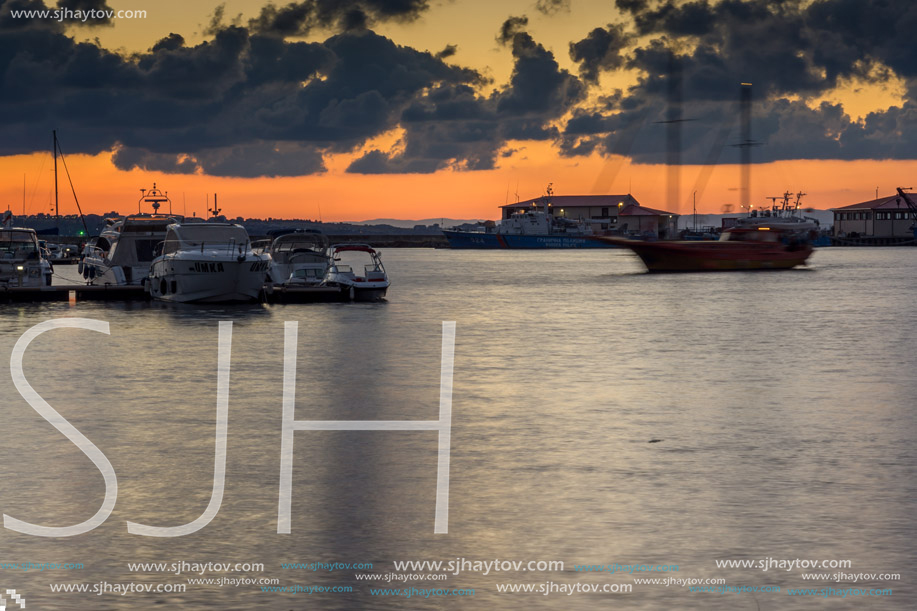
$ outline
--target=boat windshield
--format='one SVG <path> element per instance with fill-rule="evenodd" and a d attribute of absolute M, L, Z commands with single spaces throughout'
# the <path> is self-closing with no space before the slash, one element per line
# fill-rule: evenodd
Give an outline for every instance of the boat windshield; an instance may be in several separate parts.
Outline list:
<path fill-rule="evenodd" d="M 271 249 L 275 252 L 291 252 L 301 250 L 324 250 L 327 245 L 327 240 L 320 234 L 286 234 L 275 239 L 272 244 Z"/>
<path fill-rule="evenodd" d="M 33 258 L 37 257 L 39 250 L 37 242 L 34 234 L 28 231 L 0 231 L 0 256 L 7 259 L 22 258 Z"/>
<path fill-rule="evenodd" d="M 242 245 L 248 245 L 249 237 L 245 229 L 239 225 L 222 225 L 206 223 L 195 224 L 170 225 L 165 239 L 163 253 L 166 254 L 180 250 L 199 248 L 235 248 Z"/>

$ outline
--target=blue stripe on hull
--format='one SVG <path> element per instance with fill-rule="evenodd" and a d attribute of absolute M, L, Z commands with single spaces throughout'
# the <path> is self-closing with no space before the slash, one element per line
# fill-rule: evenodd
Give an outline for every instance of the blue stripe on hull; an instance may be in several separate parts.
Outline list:
<path fill-rule="evenodd" d="M 617 246 L 600 241 L 577 236 L 549 235 L 516 235 L 490 234 L 470 232 L 444 231 L 445 236 L 449 242 L 451 248 L 462 249 L 476 248 L 481 249 L 497 249 L 501 248 L 520 249 L 561 249 L 584 248 L 613 248 Z"/>
<path fill-rule="evenodd" d="M 448 231 L 442 231 L 449 242 L 451 248 L 462 249 L 493 249 L 506 248 L 498 240 L 498 236 L 494 234 L 470 232 Z"/>

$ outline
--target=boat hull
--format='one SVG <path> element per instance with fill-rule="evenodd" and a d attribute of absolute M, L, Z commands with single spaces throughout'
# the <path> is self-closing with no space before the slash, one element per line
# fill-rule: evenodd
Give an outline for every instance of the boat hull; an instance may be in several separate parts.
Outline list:
<path fill-rule="evenodd" d="M 335 277 L 333 274 L 325 281 L 324 286 L 331 287 L 340 287 L 345 298 L 353 301 L 362 302 L 380 301 L 385 298 L 389 285 L 389 281 L 356 281 L 352 279 L 344 277 Z"/>
<path fill-rule="evenodd" d="M 259 299 L 264 286 L 268 263 L 267 255 L 243 260 L 221 260 L 210 258 L 203 260 L 183 258 L 157 260 L 152 264 L 149 282 L 149 289 L 152 297 L 159 300 L 186 303 L 218 303 L 249 302 Z"/>
<path fill-rule="evenodd" d="M 449 242 L 451 248 L 458 249 L 571 249 L 594 248 L 615 248 L 615 245 L 596 240 L 593 236 L 583 236 L 558 234 L 546 235 L 522 235 L 470 232 L 444 230 L 443 233 Z"/>
<path fill-rule="evenodd" d="M 805 264 L 812 251 L 812 247 L 807 244 L 791 247 L 778 242 L 772 243 L 750 242 L 646 242 L 604 237 L 599 239 L 632 249 L 641 259 L 649 272 L 695 272 L 718 271 L 783 270 Z"/>
<path fill-rule="evenodd" d="M 78 270 L 88 282 L 88 284 L 100 286 L 107 285 L 113 285 L 140 286 L 149 272 L 149 264 L 129 267 L 113 266 L 100 258 L 86 256 L 81 263 Z"/>
<path fill-rule="evenodd" d="M 375 288 L 369 287 L 362 287 L 355 285 L 352 287 L 353 291 L 353 295 L 352 299 L 357 302 L 369 302 L 380 301 L 385 298 L 387 291 L 387 286 Z"/>

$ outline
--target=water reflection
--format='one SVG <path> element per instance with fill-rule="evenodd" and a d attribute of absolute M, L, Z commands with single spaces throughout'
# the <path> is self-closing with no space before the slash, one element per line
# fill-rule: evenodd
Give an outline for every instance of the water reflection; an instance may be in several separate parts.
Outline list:
<path fill-rule="evenodd" d="M 36 390 L 105 452 L 118 473 L 120 489 L 115 513 L 99 530 L 73 540 L 42 540 L 0 530 L 5 558 L 80 560 L 87 566 L 80 574 L 18 574 L 15 580 L 42 609 L 130 609 L 162 604 L 205 609 L 296 607 L 299 599 L 262 594 L 256 587 L 192 588 L 186 594 L 143 597 L 65 597 L 48 593 L 48 581 L 183 582 L 184 576 L 131 573 L 126 562 L 218 561 L 262 562 L 282 584 L 353 585 L 353 594 L 312 594 L 309 603 L 326 609 L 395 608 L 406 602 L 372 597 L 351 572 L 281 571 L 283 562 L 372 562 L 376 573 L 390 572 L 392 560 L 560 559 L 569 567 L 555 574 L 452 575 L 449 587 L 475 587 L 474 607 L 590 609 L 614 603 L 632 609 L 755 609 L 750 597 L 689 595 L 681 589 L 643 587 L 628 595 L 514 596 L 496 594 L 495 583 L 633 583 L 629 576 L 587 575 L 570 570 L 573 564 L 672 562 L 682 567 L 678 577 L 726 577 L 729 583 L 806 587 L 798 574 L 716 569 L 714 559 L 774 557 L 851 558 L 857 572 L 897 572 L 903 576 L 882 608 L 910 608 L 913 524 L 917 379 L 907 373 L 914 365 L 916 265 L 893 249 L 836 249 L 815 253 L 810 272 L 650 276 L 623 250 L 583 253 L 387 251 L 385 264 L 394 282 L 387 303 L 219 306 L 96 303 L 19 305 L 0 309 L 0 347 L 7 355 L 22 332 L 38 322 L 62 315 L 109 320 L 111 336 L 63 329 L 37 338 L 26 355 L 25 371 Z M 85 457 L 24 403 L 7 377 L 0 376 L 3 411 L 0 432 L 0 492 L 4 513 L 38 523 L 62 525 L 86 519 L 102 499 L 102 478 Z M 434 420 L 438 408 L 441 320 L 457 321 L 449 536 L 433 536 L 437 440 L 434 432 L 296 432 L 291 535 L 277 536 L 284 321 L 299 320 L 296 419 Z M 212 486 L 218 321 L 234 320 L 226 492 L 219 516 L 200 533 L 170 541 L 126 535 L 125 520 L 168 526 L 190 522 L 204 511 Z M 809 609 L 812 599 L 758 594 L 760 608 Z M 411 609 L 469 607 L 468 601 L 415 599 Z M 831 608 L 862 609 L 862 599 L 836 599 Z"/>

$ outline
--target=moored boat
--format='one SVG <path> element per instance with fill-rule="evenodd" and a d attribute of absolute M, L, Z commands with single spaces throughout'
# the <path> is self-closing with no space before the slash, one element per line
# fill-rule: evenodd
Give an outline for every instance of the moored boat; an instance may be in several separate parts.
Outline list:
<path fill-rule="evenodd" d="M 631 249 L 640 257 L 649 272 L 745 271 L 750 270 L 775 270 L 788 269 L 805 264 L 813 249 L 804 236 L 763 226 L 752 228 L 744 227 L 725 230 L 718 241 L 643 241 L 601 236 L 594 239 Z"/>
<path fill-rule="evenodd" d="M 160 300 L 180 302 L 244 302 L 258 299 L 264 286 L 270 262 L 270 255 L 253 253 L 247 231 L 240 224 L 199 222 L 169 225 L 160 255 L 153 259 L 147 284 L 152 297 Z"/>
<path fill-rule="evenodd" d="M 296 285 L 317 285 L 322 282 L 329 264 L 327 249 L 329 241 L 323 234 L 311 231 L 297 231 L 277 236 L 264 251 L 269 253 L 271 258 L 269 273 L 271 281 L 277 284 L 283 284 L 293 280 Z"/>
<path fill-rule="evenodd" d="M 329 265 L 322 285 L 330 287 L 339 287 L 343 290 L 348 291 L 350 298 L 356 301 L 375 301 L 382 300 L 385 296 L 390 283 L 378 252 L 367 244 L 359 244 L 348 243 L 334 245 L 328 248 Z M 356 261 L 343 262 L 342 256 L 360 256 L 362 252 L 363 261 L 368 255 L 369 263 L 363 263 L 363 275 L 358 275 L 353 268 Z"/>
<path fill-rule="evenodd" d="M 27 287 L 35 287 L 50 286 L 52 279 L 52 267 L 41 251 L 35 230 L 28 228 L 4 227 L 0 230 L 0 288 Z"/>
<path fill-rule="evenodd" d="M 141 189 L 142 195 L 138 203 L 138 213 L 106 220 L 106 224 L 100 235 L 89 242 L 84 248 L 78 263 L 78 271 L 90 285 L 140 285 L 148 275 L 154 256 L 154 248 L 165 239 L 167 227 L 181 219 L 170 214 L 158 214 L 161 203 L 170 202 L 167 194 L 157 189 L 155 182 L 152 189 Z M 145 203 L 152 207 L 153 213 L 142 212 L 142 207 Z"/>

